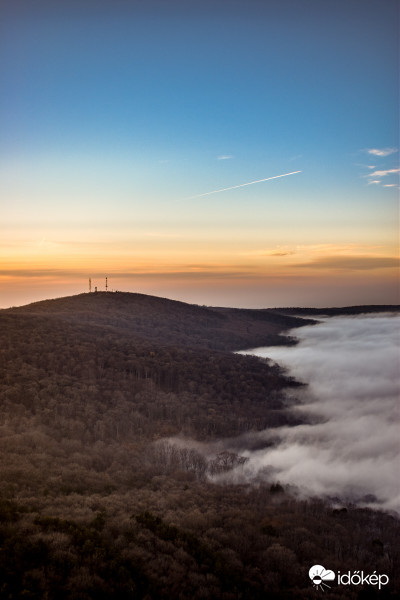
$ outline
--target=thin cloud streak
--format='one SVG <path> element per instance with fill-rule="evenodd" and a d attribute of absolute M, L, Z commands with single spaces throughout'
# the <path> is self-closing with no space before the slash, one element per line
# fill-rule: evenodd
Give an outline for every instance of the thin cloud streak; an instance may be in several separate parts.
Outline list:
<path fill-rule="evenodd" d="M 385 157 L 397 152 L 399 150 L 396 148 L 385 148 L 381 149 L 375 148 L 371 148 L 373 149 L 368 149 L 367 152 L 372 155 L 383 157 Z"/>
<path fill-rule="evenodd" d="M 110 268 L 105 270 L 113 279 L 128 279 L 132 278 L 137 279 L 179 279 L 183 280 L 198 279 L 214 279 L 219 280 L 235 278 L 246 279 L 259 279 L 262 273 L 251 265 L 205 265 L 204 268 L 188 265 L 177 269 L 169 268 L 164 271 L 158 270 L 151 271 L 145 268 L 129 271 L 116 271 Z M 100 278 L 104 278 L 104 271 L 92 270 L 86 267 L 82 271 L 75 269 L 62 268 L 36 269 L 0 269 L 0 278 L 19 279 L 27 279 L 32 280 L 37 279 L 62 278 L 85 278 L 88 276 Z"/>
<path fill-rule="evenodd" d="M 291 266 L 295 268 L 339 269 L 362 270 L 367 270 L 398 267 L 399 263 L 397 257 L 385 256 L 373 256 L 351 255 L 345 256 L 328 256 L 320 257 L 305 263 L 295 263 Z"/>
<path fill-rule="evenodd" d="M 381 170 L 377 170 L 368 175 L 370 177 L 384 177 L 390 174 L 398 173 L 400 172 L 400 168 L 392 168 L 394 169 Z"/>
<path fill-rule="evenodd" d="M 220 189 L 200 194 L 196 195 L 186 198 L 188 200 L 206 196 L 222 192 L 240 188 L 251 185 L 263 182 L 296 174 L 302 172 L 302 170 L 283 174 L 254 181 L 238 185 Z"/>

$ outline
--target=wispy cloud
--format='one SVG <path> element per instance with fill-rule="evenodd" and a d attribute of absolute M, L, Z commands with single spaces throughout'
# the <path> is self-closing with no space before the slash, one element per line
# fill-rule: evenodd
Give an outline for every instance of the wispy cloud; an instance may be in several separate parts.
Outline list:
<path fill-rule="evenodd" d="M 130 270 L 123 270 L 107 269 L 108 276 L 116 279 L 146 279 L 171 280 L 175 279 L 188 280 L 220 280 L 227 279 L 258 279 L 262 271 L 253 265 L 246 265 L 222 264 L 216 265 L 200 264 L 198 265 L 184 265 L 173 267 L 167 267 L 165 271 L 159 270 L 152 271 L 144 267 Z M 45 268 L 39 269 L 11 268 L 0 269 L 0 278 L 20 278 L 32 280 L 37 279 L 49 279 L 56 278 L 60 279 L 71 278 L 85 278 L 89 276 L 100 279 L 104 279 L 104 272 L 85 268 L 81 270 L 69 268 Z"/>
<path fill-rule="evenodd" d="M 384 178 L 398 175 L 400 171 L 400 168 L 396 167 L 388 168 L 383 168 L 387 166 L 381 163 L 380 169 L 375 165 L 362 165 L 364 168 L 369 169 L 370 173 L 363 175 L 364 178 L 368 179 L 368 185 L 373 185 L 378 186 L 382 184 L 382 178 Z M 374 148 L 367 150 L 367 152 L 377 157 L 384 158 L 398 151 L 396 148 L 392 148 L 378 149 Z M 382 186 L 383 187 L 396 187 L 399 185 L 391 182 Z"/>
<path fill-rule="evenodd" d="M 400 172 L 400 168 L 392 168 L 394 169 L 378 170 L 377 170 L 368 175 L 368 177 L 384 177 L 390 174 L 398 173 Z"/>
<path fill-rule="evenodd" d="M 234 158 L 234 156 L 232 155 L 219 155 L 217 158 L 217 160 L 228 160 Z"/>
<path fill-rule="evenodd" d="M 385 157 L 395 153 L 398 152 L 398 148 L 384 148 L 380 149 L 376 148 L 372 148 L 370 149 L 366 149 L 369 154 L 381 157 Z"/>
<path fill-rule="evenodd" d="M 297 253 L 296 247 L 285 246 L 277 245 L 278 246 L 262 248 L 255 250 L 240 252 L 240 255 L 245 256 L 250 256 L 254 258 L 275 257 L 283 257 L 293 255 Z"/>
<path fill-rule="evenodd" d="M 348 256 L 326 256 L 317 258 L 308 262 L 292 265 L 293 267 L 304 268 L 329 269 L 360 270 L 370 270 L 377 269 L 398 267 L 399 262 L 397 258 L 393 257 L 384 257 L 374 256 L 356 255 Z"/>
<path fill-rule="evenodd" d="M 296 253 L 294 250 L 289 249 L 282 247 L 284 248 L 279 248 L 272 250 L 266 251 L 261 255 L 265 256 L 280 257 L 286 256 L 293 255 Z"/>
<path fill-rule="evenodd" d="M 383 251 L 383 246 L 379 245 L 363 244 L 353 244 L 310 244 L 290 246 L 288 245 L 278 245 L 271 247 L 266 247 L 255 250 L 239 253 L 244 256 L 250 256 L 259 258 L 264 257 L 276 257 L 291 256 L 295 255 L 299 262 L 292 266 L 302 266 L 301 260 L 308 263 L 318 261 L 324 258 L 341 257 L 348 259 L 362 257 L 377 257 L 376 251 Z"/>

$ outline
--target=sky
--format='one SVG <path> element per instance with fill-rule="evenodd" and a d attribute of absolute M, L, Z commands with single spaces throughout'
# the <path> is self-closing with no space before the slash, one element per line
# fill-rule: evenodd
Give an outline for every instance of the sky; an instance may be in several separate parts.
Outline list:
<path fill-rule="evenodd" d="M 108 276 L 109 289 L 152 294 L 199 304 L 247 307 L 300 306 L 335 306 L 398 303 L 399 85 L 398 66 L 398 0 L 187 0 L 183 1 L 89 0 L 1 0 L 0 15 L 0 308 L 88 291 L 88 278 L 101 291 Z"/>

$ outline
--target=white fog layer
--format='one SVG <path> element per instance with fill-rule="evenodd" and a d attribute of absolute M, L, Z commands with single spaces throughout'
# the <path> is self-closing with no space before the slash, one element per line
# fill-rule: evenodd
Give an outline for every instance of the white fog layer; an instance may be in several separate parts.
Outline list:
<path fill-rule="evenodd" d="M 399 335 L 400 317 L 389 315 L 329 318 L 317 325 L 300 328 L 293 332 L 300 341 L 296 347 L 258 348 L 244 353 L 270 358 L 288 369 L 289 374 L 308 385 L 302 397 L 303 404 L 294 409 L 301 412 L 309 424 L 292 427 L 282 427 L 256 434 L 259 438 L 276 442 L 273 446 L 254 451 L 241 447 L 241 455 L 250 458 L 245 466 L 225 476 L 242 481 L 252 481 L 268 474 L 283 484 L 296 485 L 303 494 L 335 497 L 400 511 L 399 466 Z"/>

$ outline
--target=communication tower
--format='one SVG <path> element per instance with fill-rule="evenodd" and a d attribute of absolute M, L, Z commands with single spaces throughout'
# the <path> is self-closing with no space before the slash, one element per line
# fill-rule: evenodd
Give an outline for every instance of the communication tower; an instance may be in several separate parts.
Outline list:
<path fill-rule="evenodd" d="M 107 293 L 108 290 L 108 279 L 106 276 L 105 285 L 105 289 Z"/>
<path fill-rule="evenodd" d="M 91 285 L 91 278 L 89 278 L 89 292 L 90 294 L 92 290 Z"/>

